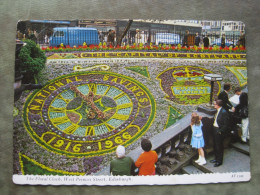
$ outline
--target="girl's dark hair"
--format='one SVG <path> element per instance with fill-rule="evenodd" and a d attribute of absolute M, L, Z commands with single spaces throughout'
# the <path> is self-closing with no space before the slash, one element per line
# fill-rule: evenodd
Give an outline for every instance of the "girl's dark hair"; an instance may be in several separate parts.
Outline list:
<path fill-rule="evenodd" d="M 242 92 L 239 98 L 240 104 L 244 106 L 247 106 L 248 104 L 248 97 L 247 93 L 243 92 Z"/>
<path fill-rule="evenodd" d="M 143 139 L 141 142 L 141 146 L 143 150 L 147 152 L 151 150 L 152 146 L 151 141 L 147 139 Z"/>

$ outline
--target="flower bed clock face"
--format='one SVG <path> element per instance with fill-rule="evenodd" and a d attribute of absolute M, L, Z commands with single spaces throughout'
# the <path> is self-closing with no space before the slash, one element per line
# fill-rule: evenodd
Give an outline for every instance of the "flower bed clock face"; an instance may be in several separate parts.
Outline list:
<path fill-rule="evenodd" d="M 158 80 L 160 80 L 160 85 L 161 89 L 165 92 L 166 96 L 165 97 L 169 100 L 175 102 L 179 104 L 197 104 L 208 103 L 210 99 L 210 89 L 211 91 L 210 81 L 204 80 L 204 74 L 208 74 L 213 72 L 206 69 L 198 67 L 192 66 L 178 66 L 176 67 L 172 67 L 160 73 L 157 77 Z M 213 87 L 214 95 L 219 94 L 220 86 L 218 82 L 215 82 Z"/>
<path fill-rule="evenodd" d="M 119 145 L 128 145 L 134 141 L 146 131 L 153 121 L 155 113 L 155 101 L 147 88 L 134 79 L 117 74 L 104 72 L 92 72 L 90 73 L 72 74 L 60 77 L 52 81 L 42 89 L 36 92 L 29 97 L 25 105 L 24 112 L 24 116 L 26 127 L 30 134 L 38 144 L 54 152 L 68 155 L 69 156 L 85 156 L 98 155 L 113 151 Z"/>

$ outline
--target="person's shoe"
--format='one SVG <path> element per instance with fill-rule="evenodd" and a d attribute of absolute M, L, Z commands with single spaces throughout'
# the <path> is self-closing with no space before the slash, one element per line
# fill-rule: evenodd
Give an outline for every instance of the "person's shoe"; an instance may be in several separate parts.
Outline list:
<path fill-rule="evenodd" d="M 214 165 L 214 167 L 220 167 L 218 166 L 222 165 L 222 163 L 216 162 Z"/>
<path fill-rule="evenodd" d="M 211 162 L 209 163 L 216 163 L 218 162 L 214 159 L 209 161 Z"/>
<path fill-rule="evenodd" d="M 201 156 L 199 156 L 199 157 L 195 162 L 195 163 L 199 163 L 201 160 Z"/>
<path fill-rule="evenodd" d="M 241 138 L 240 143 L 245 144 L 248 142 L 246 141 L 242 139 Z"/>
<path fill-rule="evenodd" d="M 201 165 L 205 165 L 207 163 L 205 159 L 206 158 L 201 158 L 201 161 L 197 164 Z"/>

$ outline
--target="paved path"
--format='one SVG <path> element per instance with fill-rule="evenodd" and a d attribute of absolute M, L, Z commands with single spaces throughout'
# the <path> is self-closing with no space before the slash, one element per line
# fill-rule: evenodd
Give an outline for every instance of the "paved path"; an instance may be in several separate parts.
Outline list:
<path fill-rule="evenodd" d="M 238 172 L 250 172 L 250 161 L 249 150 L 249 146 L 245 144 L 235 143 L 230 145 L 232 146 L 231 147 L 224 150 L 224 158 L 223 163 L 222 165 L 218 167 L 214 167 L 214 164 L 209 162 L 210 160 L 214 159 L 214 155 L 212 154 L 207 157 L 207 164 L 203 166 L 196 164 L 193 160 L 192 165 L 187 166 L 183 168 L 183 172 L 189 174 L 211 173 L 217 173 Z"/>

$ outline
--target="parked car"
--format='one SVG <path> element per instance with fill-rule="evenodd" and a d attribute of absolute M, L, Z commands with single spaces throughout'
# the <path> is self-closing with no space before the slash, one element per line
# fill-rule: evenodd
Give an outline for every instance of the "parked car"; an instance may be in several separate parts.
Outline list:
<path fill-rule="evenodd" d="M 219 38 L 215 39 L 214 41 L 212 41 L 211 45 L 214 46 L 214 45 L 221 46 L 221 38 Z M 231 42 L 230 40 L 226 39 L 225 42 L 225 46 L 229 47 L 230 46 L 234 46 L 235 45 L 232 40 Z"/>
<path fill-rule="evenodd" d="M 156 43 L 155 41 L 156 45 L 163 44 L 167 44 L 176 45 L 181 43 L 180 35 L 172 33 L 156 33 L 155 37 L 156 41 Z"/>
<path fill-rule="evenodd" d="M 53 34 L 50 38 L 49 41 L 49 45 L 52 46 L 58 46 L 62 43 L 64 46 L 68 45 L 71 47 L 76 46 L 83 45 L 84 41 L 87 45 L 98 45 L 100 42 L 97 29 L 95 28 L 72 27 L 55 27 L 57 28 L 53 28 Z"/>

